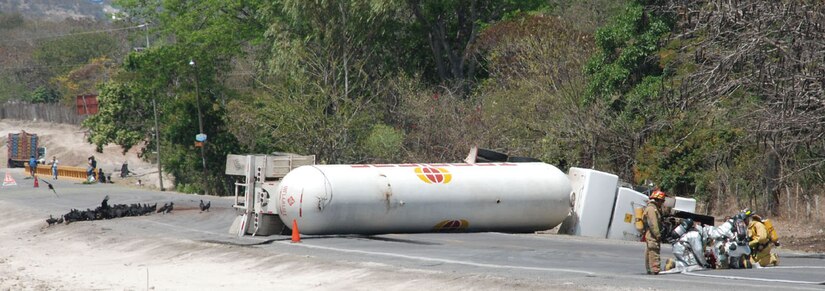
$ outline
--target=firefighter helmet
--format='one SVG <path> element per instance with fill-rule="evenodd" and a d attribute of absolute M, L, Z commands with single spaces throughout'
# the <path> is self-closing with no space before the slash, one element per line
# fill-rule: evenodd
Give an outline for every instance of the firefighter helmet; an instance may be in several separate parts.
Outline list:
<path fill-rule="evenodd" d="M 654 190 L 649 197 L 651 199 L 664 200 L 666 195 L 663 191 L 658 190 Z"/>

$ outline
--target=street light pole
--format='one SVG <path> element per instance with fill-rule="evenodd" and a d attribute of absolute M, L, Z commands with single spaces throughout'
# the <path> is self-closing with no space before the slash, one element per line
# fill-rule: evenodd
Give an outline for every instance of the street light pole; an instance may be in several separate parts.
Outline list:
<path fill-rule="evenodd" d="M 155 127 L 154 127 L 156 143 L 157 161 L 158 166 L 159 184 L 160 191 L 164 191 L 162 172 L 161 162 L 160 155 L 161 151 L 160 150 L 160 139 L 158 127 L 158 116 L 156 106 L 156 100 L 153 96 L 153 100 L 154 119 Z"/>
<path fill-rule="evenodd" d="M 195 69 L 195 76 L 196 97 L 199 127 L 199 133 L 202 134 L 204 133 L 199 93 L 199 83 L 198 78 L 197 69 Z M 206 140 L 204 140 L 201 145 L 201 152 L 203 173 L 202 178 L 203 179 L 204 195 L 208 194 L 207 189 L 207 182 L 206 184 L 207 172 L 206 159 L 205 154 Z M 195 68 L 195 62 L 190 59 L 190 65 Z"/>

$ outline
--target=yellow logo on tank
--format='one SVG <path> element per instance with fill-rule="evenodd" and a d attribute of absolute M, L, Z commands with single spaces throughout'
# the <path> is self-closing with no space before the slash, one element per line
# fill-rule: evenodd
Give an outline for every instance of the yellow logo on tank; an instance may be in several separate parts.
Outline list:
<path fill-rule="evenodd" d="M 423 181 L 428 184 L 438 183 L 442 184 L 446 184 L 450 182 L 452 177 L 452 174 L 444 168 L 422 167 L 417 167 L 414 171 L 419 178 Z"/>

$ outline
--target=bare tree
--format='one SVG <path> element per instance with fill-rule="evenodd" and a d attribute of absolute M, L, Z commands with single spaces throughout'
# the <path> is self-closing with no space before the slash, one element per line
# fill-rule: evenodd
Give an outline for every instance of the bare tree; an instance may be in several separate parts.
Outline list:
<path fill-rule="evenodd" d="M 703 103 L 718 105 L 722 103 L 735 106 L 750 106 L 751 110 L 735 118 L 740 128 L 744 129 L 748 140 L 762 150 L 763 172 L 762 188 L 767 209 L 776 215 L 779 211 L 780 195 L 783 185 L 790 184 L 792 180 L 821 167 L 825 162 L 825 144 L 821 141 L 825 131 L 825 65 L 825 3 L 818 1 L 778 1 L 770 0 L 748 1 L 722 0 L 711 1 L 691 0 L 671 0 L 661 7 L 676 13 L 679 30 L 675 38 L 684 43 L 682 54 L 693 56 L 687 63 L 694 67 L 681 83 L 682 104 Z"/>

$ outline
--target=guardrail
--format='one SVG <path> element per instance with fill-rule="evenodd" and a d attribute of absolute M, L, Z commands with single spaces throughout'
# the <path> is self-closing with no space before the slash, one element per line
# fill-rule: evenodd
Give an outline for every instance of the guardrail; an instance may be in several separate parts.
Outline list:
<path fill-rule="evenodd" d="M 86 168 L 81 167 L 63 166 L 58 166 L 58 178 L 67 178 L 83 180 L 87 180 Z M 37 176 L 52 177 L 51 166 L 47 165 L 38 165 L 36 169 Z M 30 167 L 27 163 L 25 166 L 25 170 L 27 174 L 30 172 Z M 95 178 L 98 179 L 96 172 L 95 174 Z"/>

